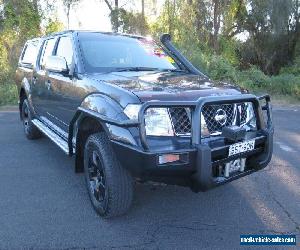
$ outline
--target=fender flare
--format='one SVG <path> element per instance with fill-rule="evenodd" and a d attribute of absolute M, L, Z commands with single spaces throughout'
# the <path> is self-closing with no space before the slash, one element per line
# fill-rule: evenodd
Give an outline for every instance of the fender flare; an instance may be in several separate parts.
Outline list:
<path fill-rule="evenodd" d="M 26 77 L 22 79 L 21 85 L 19 91 L 19 98 L 20 96 L 21 90 L 24 89 L 26 95 L 29 101 L 29 98 L 31 101 L 31 87 L 29 82 L 27 78 Z"/>
<path fill-rule="evenodd" d="M 109 132 L 107 125 L 108 124 L 116 125 L 122 127 L 132 127 L 137 125 L 138 121 L 129 120 L 123 112 L 123 109 L 120 104 L 111 98 L 105 95 L 98 93 L 93 93 L 84 98 L 81 104 L 78 108 L 73 118 L 70 123 L 69 128 L 68 144 L 69 148 L 70 155 L 74 155 L 73 144 L 73 138 L 76 134 L 80 123 L 84 118 L 89 117 L 93 118 L 99 121 L 105 131 L 105 132 Z"/>
<path fill-rule="evenodd" d="M 31 86 L 27 78 L 25 76 L 19 86 L 18 91 L 19 105 L 20 117 L 21 119 L 21 101 L 20 99 L 21 95 L 21 91 L 24 90 L 26 96 L 28 101 L 30 110 L 32 113 L 33 114 L 35 113 L 33 107 L 31 95 Z"/>

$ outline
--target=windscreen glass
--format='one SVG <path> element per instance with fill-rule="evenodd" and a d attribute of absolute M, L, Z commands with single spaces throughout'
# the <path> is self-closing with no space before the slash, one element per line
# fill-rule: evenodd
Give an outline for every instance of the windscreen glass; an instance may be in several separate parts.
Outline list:
<path fill-rule="evenodd" d="M 86 71 L 91 72 L 95 72 L 112 71 L 120 69 L 132 68 L 136 67 L 143 68 L 151 68 L 161 70 L 175 70 L 180 68 L 172 57 L 171 57 L 157 44 L 153 40 L 144 38 L 136 38 L 117 35 L 112 35 L 97 33 L 79 33 L 79 43 L 85 66 Z"/>

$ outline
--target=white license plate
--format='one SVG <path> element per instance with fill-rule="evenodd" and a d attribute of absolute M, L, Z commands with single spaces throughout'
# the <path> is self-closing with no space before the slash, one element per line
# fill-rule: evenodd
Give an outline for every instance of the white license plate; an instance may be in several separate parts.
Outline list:
<path fill-rule="evenodd" d="M 241 153 L 250 151 L 254 150 L 255 146 L 255 140 L 250 140 L 248 141 L 242 142 L 234 144 L 229 147 L 229 156 L 235 155 Z"/>

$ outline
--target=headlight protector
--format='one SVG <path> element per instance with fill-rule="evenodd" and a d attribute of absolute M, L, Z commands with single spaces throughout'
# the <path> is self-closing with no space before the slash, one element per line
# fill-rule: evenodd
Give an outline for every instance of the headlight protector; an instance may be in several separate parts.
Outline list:
<path fill-rule="evenodd" d="M 206 137 L 210 135 L 210 133 L 207 126 L 205 119 L 203 114 L 201 112 L 201 137 Z"/>
<path fill-rule="evenodd" d="M 257 122 L 255 112 L 253 107 L 253 103 L 251 102 L 247 102 L 246 104 L 245 102 L 246 108 L 246 121 L 244 125 L 244 126 L 247 130 L 251 130 L 256 129 L 256 126 Z"/>

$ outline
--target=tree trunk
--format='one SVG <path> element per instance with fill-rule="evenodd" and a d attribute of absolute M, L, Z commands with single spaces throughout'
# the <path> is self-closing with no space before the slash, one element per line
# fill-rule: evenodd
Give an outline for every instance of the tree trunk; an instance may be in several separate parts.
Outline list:
<path fill-rule="evenodd" d="M 110 11 L 113 11 L 113 9 L 109 2 L 107 1 L 109 0 L 104 0 L 108 7 Z"/>
<path fill-rule="evenodd" d="M 145 18 L 145 0 L 142 0 L 142 17 Z"/>
<path fill-rule="evenodd" d="M 67 28 L 69 31 L 70 27 L 70 5 L 68 5 L 67 8 L 67 14 L 66 12 L 67 18 Z"/>
<path fill-rule="evenodd" d="M 213 15 L 213 29 L 214 27 L 213 36 L 213 47 L 215 52 L 218 53 L 219 50 L 218 37 L 220 26 L 220 0 L 214 0 L 213 2 L 214 6 Z"/>
<path fill-rule="evenodd" d="M 115 5 L 116 19 L 116 32 L 120 31 L 119 30 L 119 9 L 118 0 L 115 0 Z"/>

